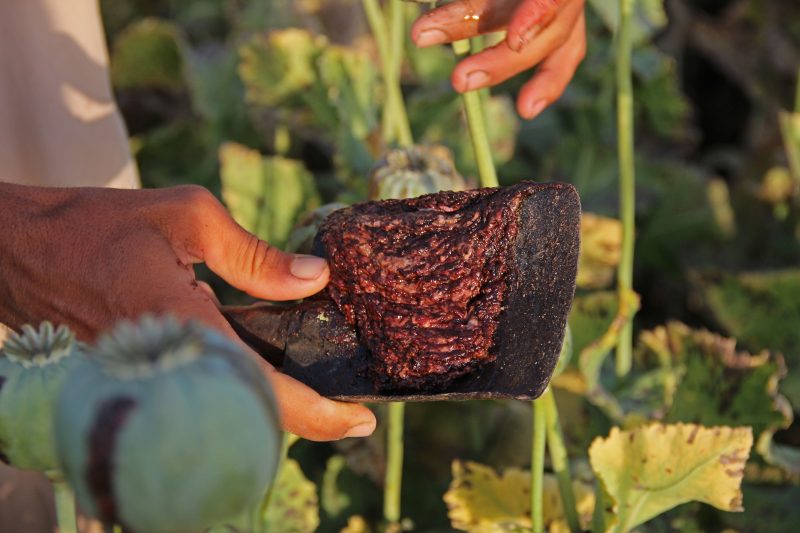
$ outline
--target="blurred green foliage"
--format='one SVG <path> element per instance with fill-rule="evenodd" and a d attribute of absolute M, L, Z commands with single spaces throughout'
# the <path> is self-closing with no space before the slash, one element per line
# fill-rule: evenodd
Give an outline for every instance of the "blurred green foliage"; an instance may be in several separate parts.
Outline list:
<path fill-rule="evenodd" d="M 636 324 L 641 334 L 633 376 L 620 382 L 614 378 L 611 358 L 600 357 L 597 380 L 618 412 L 589 395 L 578 356 L 608 329 L 618 309 L 617 297 L 606 289 L 613 280 L 615 236 L 606 230 L 594 234 L 593 253 L 581 257 L 585 276 L 570 318 L 575 357 L 554 385 L 576 477 L 591 481 L 586 449 L 594 437 L 607 434 L 613 422 L 636 426 L 646 419 L 753 425 L 758 445 L 746 471 L 745 514 L 732 516 L 701 505 L 685 505 L 637 529 L 644 531 L 718 531 L 728 527 L 741 531 L 793 531 L 800 455 L 800 429 L 785 398 L 800 412 L 800 180 L 796 175 L 796 88 L 800 50 L 800 6 L 795 2 L 668 0 L 638 1 L 633 58 L 637 145 L 637 230 L 635 288 L 642 298 Z M 199 183 L 218 193 L 243 225 L 277 245 L 284 245 L 294 224 L 308 211 L 330 201 L 349 203 L 366 199 L 368 172 L 390 146 L 381 138 L 380 123 L 385 93 L 360 3 L 353 0 L 101 0 L 111 51 L 112 77 L 145 186 Z M 560 102 L 532 122 L 523 122 L 514 114 L 513 101 L 526 76 L 519 76 L 492 90 L 486 103 L 491 145 L 503 184 L 534 178 L 568 181 L 578 186 L 585 211 L 614 217 L 617 204 L 613 52 L 616 2 L 587 1 L 588 54 Z M 531 427 L 529 407 L 515 401 L 415 404 L 408 408 L 403 509 L 417 531 L 450 531 L 444 495 L 451 481 L 451 459 L 475 460 L 497 468 L 528 468 Z M 339 531 L 356 514 L 374 529 L 380 524 L 380 493 L 385 456 L 381 434 L 368 439 L 334 445 L 300 443 L 292 448 L 293 480 L 275 491 L 286 496 L 296 484 L 303 530 L 319 519 L 319 531 Z M 474 181 L 476 169 L 459 99 L 448 83 L 455 59 L 448 47 L 418 50 L 407 42 L 402 84 L 415 141 L 447 145 L 461 174 Z M 240 301 L 244 298 L 209 276 L 222 301 Z M 404 9 L 409 22 L 421 8 L 410 4 Z"/>

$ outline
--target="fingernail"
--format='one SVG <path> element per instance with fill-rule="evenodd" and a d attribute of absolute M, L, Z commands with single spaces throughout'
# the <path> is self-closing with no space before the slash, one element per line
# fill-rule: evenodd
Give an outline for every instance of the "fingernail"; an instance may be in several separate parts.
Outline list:
<path fill-rule="evenodd" d="M 415 44 L 419 47 L 425 47 L 445 43 L 448 39 L 448 35 L 444 31 L 437 29 L 431 29 L 422 31 L 415 41 Z"/>
<path fill-rule="evenodd" d="M 466 91 L 469 91 L 482 88 L 488 84 L 490 80 L 489 76 L 486 72 L 482 71 L 473 71 L 467 75 L 466 82 Z"/>
<path fill-rule="evenodd" d="M 541 30 L 541 25 L 533 25 L 527 30 L 519 35 L 516 39 L 509 43 L 509 45 L 513 51 L 519 52 L 531 41 L 538 35 Z"/>
<path fill-rule="evenodd" d="M 370 422 L 366 423 L 360 424 L 349 429 L 344 436 L 344 438 L 355 437 L 366 437 L 373 433 L 375 426 L 375 422 Z"/>
<path fill-rule="evenodd" d="M 539 99 L 530 107 L 528 119 L 532 119 L 539 115 L 545 108 L 548 104 L 547 100 L 543 99 Z"/>
<path fill-rule="evenodd" d="M 290 264 L 290 273 L 297 278 L 304 280 L 314 280 L 320 277 L 324 271 L 327 264 L 325 260 L 318 257 L 307 255 L 295 255 Z"/>

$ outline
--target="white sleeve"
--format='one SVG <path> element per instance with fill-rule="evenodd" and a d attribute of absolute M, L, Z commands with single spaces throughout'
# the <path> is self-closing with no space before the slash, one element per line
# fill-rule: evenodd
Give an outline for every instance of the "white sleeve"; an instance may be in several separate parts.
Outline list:
<path fill-rule="evenodd" d="M 139 176 L 129 147 L 127 131 L 114 99 L 109 80 L 108 53 L 97 0 L 0 0 L 0 181 L 49 186 L 100 186 L 134 188 L 139 186 Z"/>

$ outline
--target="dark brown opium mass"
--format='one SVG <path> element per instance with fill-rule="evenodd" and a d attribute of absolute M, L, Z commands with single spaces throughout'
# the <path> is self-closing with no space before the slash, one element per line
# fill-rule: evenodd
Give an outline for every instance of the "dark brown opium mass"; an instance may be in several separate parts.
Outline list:
<path fill-rule="evenodd" d="M 535 399 L 545 390 L 557 363 L 575 287 L 580 240 L 580 200 L 573 186 L 561 183 L 537 183 L 526 181 L 505 188 L 466 193 L 456 204 L 426 199 L 381 202 L 349 208 L 331 216 L 315 238 L 314 253 L 327 257 L 333 271 L 332 292 L 338 292 L 339 300 L 350 302 L 351 325 L 339 305 L 325 294 L 297 305 L 279 306 L 263 302 L 243 307 L 223 307 L 223 313 L 238 334 L 273 365 L 327 397 L 348 401 L 420 401 L 474 399 Z M 381 223 L 384 207 L 387 221 L 426 214 L 435 222 L 444 223 L 438 212 L 442 205 L 449 206 L 441 217 L 464 213 L 476 206 L 483 212 L 473 227 L 491 227 L 490 222 L 505 224 L 506 230 L 498 232 L 506 242 L 480 241 L 475 249 L 505 246 L 508 254 L 495 302 L 502 302 L 491 343 L 487 351 L 455 352 L 445 342 L 448 328 L 426 329 L 428 308 L 439 304 L 434 290 L 422 291 L 427 305 L 398 306 L 417 319 L 407 331 L 435 337 L 446 359 L 427 349 L 424 360 L 417 362 L 398 350 L 383 352 L 385 359 L 378 359 L 372 351 L 380 352 L 380 337 L 368 339 L 357 322 L 357 301 L 375 292 L 378 281 L 387 275 L 378 264 L 339 253 L 349 231 L 367 232 L 346 242 L 367 244 L 373 252 L 377 249 L 367 236 L 371 231 L 389 242 L 388 230 Z M 420 242 L 418 247 L 408 246 L 420 257 L 411 259 L 421 273 L 429 267 L 431 275 L 439 275 L 436 266 L 464 253 L 462 239 L 452 240 L 463 249 L 450 251 L 445 244 L 449 228 L 446 223 L 436 236 L 441 242 L 438 256 Z M 379 371 L 391 364 L 396 376 L 408 369 L 415 388 L 402 388 Z M 443 294 L 457 286 L 455 279 L 442 275 L 438 290 Z M 491 339 L 489 334 L 478 332 L 470 337 L 476 346 Z M 411 285 L 386 289 L 390 295 L 411 291 Z M 368 279 L 355 271 L 371 264 L 372 274 Z M 359 223 L 362 212 L 375 219 L 371 226 Z M 463 261 L 450 261 L 453 269 L 462 268 Z M 407 260 L 399 256 L 394 263 L 403 266 Z M 398 224 L 392 231 L 406 231 L 404 224 Z M 471 364 L 468 355 L 484 358 Z M 420 207 L 420 202 L 433 202 L 433 207 Z M 491 218 L 498 209 L 502 212 L 498 218 Z M 424 376 L 424 366 L 433 372 Z M 346 296 L 351 289 L 357 293 L 351 297 Z M 394 316 L 403 325 L 402 315 Z M 414 242 L 407 233 L 408 244 Z"/>
<path fill-rule="evenodd" d="M 320 238 L 331 266 L 330 295 L 371 353 L 371 371 L 376 387 L 381 390 L 418 390 L 443 387 L 453 380 L 476 370 L 497 358 L 495 342 L 499 319 L 509 286 L 509 269 L 518 227 L 518 212 L 522 199 L 531 193 L 525 186 L 432 194 L 409 200 L 390 200 L 361 204 L 332 213 L 322 228 Z"/>

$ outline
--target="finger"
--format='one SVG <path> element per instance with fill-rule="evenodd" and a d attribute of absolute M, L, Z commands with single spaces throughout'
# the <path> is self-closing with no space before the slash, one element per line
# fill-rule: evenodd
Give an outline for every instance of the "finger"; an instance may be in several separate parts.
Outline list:
<path fill-rule="evenodd" d="M 424 47 L 451 42 L 472 37 L 481 34 L 500 30 L 507 25 L 510 17 L 521 0 L 458 0 L 428 12 L 418 19 L 411 28 L 411 39 L 419 47 Z"/>
<path fill-rule="evenodd" d="M 460 92 L 479 89 L 500 83 L 511 77 L 536 65 L 555 51 L 566 41 L 582 12 L 584 6 L 579 2 L 574 1 L 566 4 L 558 19 L 544 29 L 538 36 L 519 52 L 511 51 L 506 40 L 480 53 L 463 60 L 454 69 L 451 80 L 455 89 Z"/>
<path fill-rule="evenodd" d="M 170 298 L 168 310 L 181 318 L 197 320 L 229 337 L 246 350 L 258 363 L 269 380 L 278 403 L 283 429 L 308 440 L 321 441 L 336 440 L 347 437 L 364 437 L 372 433 L 376 426 L 375 416 L 369 409 L 361 405 L 334 401 L 323 397 L 312 389 L 298 381 L 277 371 L 243 342 L 216 308 L 207 300 L 195 294 L 182 298 Z"/>
<path fill-rule="evenodd" d="M 248 232 L 235 222 L 219 201 L 205 189 L 198 187 L 180 187 L 173 189 L 172 201 L 165 202 L 157 220 L 173 247 L 180 261 L 188 262 L 205 262 L 209 268 L 229 283 L 255 297 L 272 300 L 289 300 L 302 298 L 319 292 L 328 282 L 329 270 L 325 259 L 312 256 L 282 252 Z"/>
<path fill-rule="evenodd" d="M 515 51 L 521 50 L 556 17 L 561 6 L 571 0 L 523 0 L 514 12 L 508 25 L 507 41 L 511 49 Z"/>
<path fill-rule="evenodd" d="M 291 377 L 274 370 L 267 375 L 270 379 L 278 401 L 284 429 L 309 440 L 326 441 L 336 440 L 347 437 L 364 437 L 370 435 L 376 427 L 375 415 L 365 406 L 353 403 L 338 402 L 322 397 L 312 389 Z"/>
<path fill-rule="evenodd" d="M 568 40 L 557 50 L 542 62 L 533 78 L 523 86 L 518 96 L 517 107 L 520 116 L 529 120 L 534 118 L 562 95 L 586 53 L 585 17 L 582 13 Z"/>

